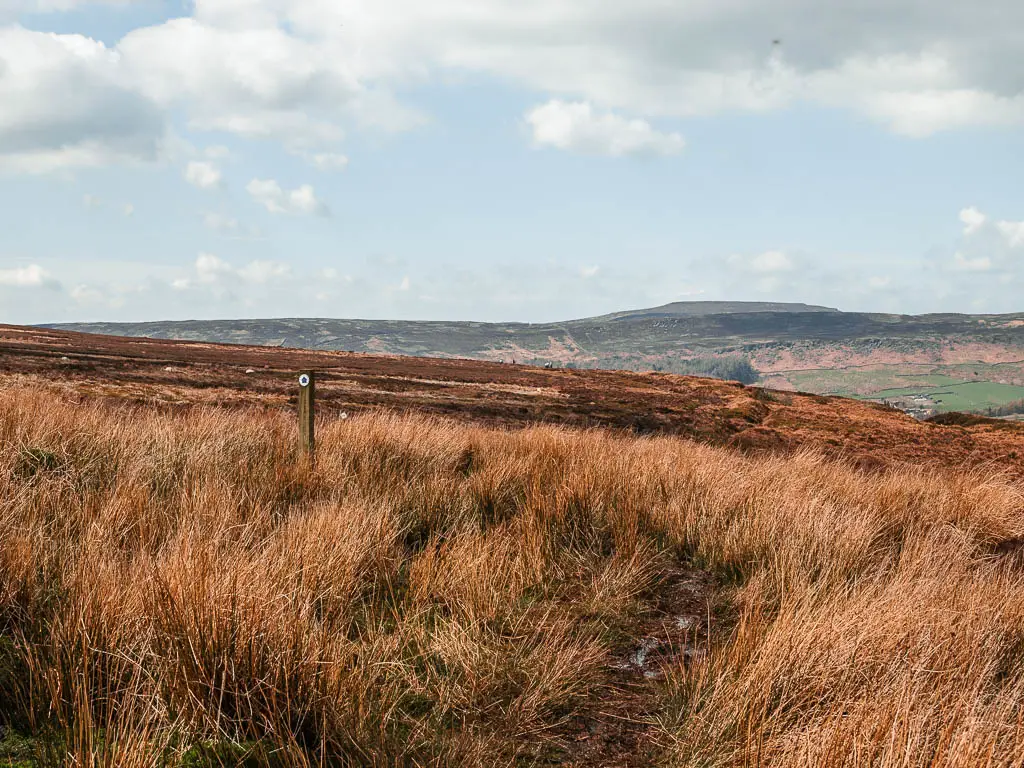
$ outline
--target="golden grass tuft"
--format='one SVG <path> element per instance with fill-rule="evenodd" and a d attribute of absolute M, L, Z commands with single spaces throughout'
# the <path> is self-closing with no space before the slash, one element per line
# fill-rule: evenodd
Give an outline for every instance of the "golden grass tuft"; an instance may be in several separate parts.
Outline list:
<path fill-rule="evenodd" d="M 383 412 L 321 425 L 317 465 L 301 461 L 288 414 L 194 409 L 175 415 L 66 402 L 53 393 L 0 390 L 0 723 L 32 738 L 36 765 L 166 766 L 210 764 L 400 766 L 565 764 L 606 765 L 940 766 L 1019 765 L 1024 754 L 1024 572 L 997 547 L 1024 534 L 1024 486 L 999 471 L 898 470 L 870 475 L 812 453 L 755 459 L 677 439 L 628 437 L 542 427 L 507 432 Z M 659 669 L 645 676 L 623 664 L 655 629 L 667 632 Z M 713 593 L 688 592 L 680 573 L 705 573 Z"/>

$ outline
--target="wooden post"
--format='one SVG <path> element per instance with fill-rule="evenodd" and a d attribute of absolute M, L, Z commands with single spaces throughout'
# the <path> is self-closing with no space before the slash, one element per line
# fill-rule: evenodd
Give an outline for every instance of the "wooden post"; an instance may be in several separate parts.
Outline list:
<path fill-rule="evenodd" d="M 298 402 L 299 433 L 301 448 L 303 452 L 311 461 L 315 459 L 315 376 L 311 370 L 300 374 L 298 379 L 300 388 Z"/>

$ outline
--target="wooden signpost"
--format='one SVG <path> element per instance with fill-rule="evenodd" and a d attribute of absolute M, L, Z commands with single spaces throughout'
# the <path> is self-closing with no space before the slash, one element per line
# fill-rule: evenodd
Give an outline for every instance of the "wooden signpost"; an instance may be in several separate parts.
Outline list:
<path fill-rule="evenodd" d="M 315 377 L 312 371 L 300 373 L 298 380 L 300 388 L 298 402 L 298 410 L 300 443 L 302 451 L 312 462 L 315 458 Z"/>

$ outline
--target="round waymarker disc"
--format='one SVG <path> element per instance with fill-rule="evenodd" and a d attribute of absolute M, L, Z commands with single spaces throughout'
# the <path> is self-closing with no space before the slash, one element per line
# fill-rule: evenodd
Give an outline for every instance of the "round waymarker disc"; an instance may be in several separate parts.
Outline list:
<path fill-rule="evenodd" d="M 310 382 L 310 378 L 308 374 L 303 374 L 299 376 L 299 382 L 300 386 L 305 387 L 309 386 Z"/>

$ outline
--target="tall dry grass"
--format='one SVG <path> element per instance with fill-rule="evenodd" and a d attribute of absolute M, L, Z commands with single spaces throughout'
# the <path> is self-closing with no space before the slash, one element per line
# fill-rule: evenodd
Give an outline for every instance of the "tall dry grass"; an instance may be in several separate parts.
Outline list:
<path fill-rule="evenodd" d="M 248 762 L 258 765 L 515 765 L 572 761 L 574 726 L 621 704 L 648 762 L 671 766 L 791 765 L 968 766 L 1024 764 L 1024 577 L 1019 565 L 991 554 L 994 544 L 1024 534 L 1022 485 L 996 472 L 910 471 L 870 476 L 812 454 L 757 460 L 675 439 L 641 439 L 547 428 L 505 432 L 383 413 L 321 425 L 317 466 L 295 454 L 289 415 L 195 410 L 174 416 L 69 403 L 52 394 L 0 391 L 0 721 L 34 737 L 39 765 L 144 766 Z M 718 584 L 706 654 L 680 654 L 661 677 L 627 693 L 616 682 L 614 662 L 649 615 L 667 574 L 682 564 L 712 571 Z"/>

